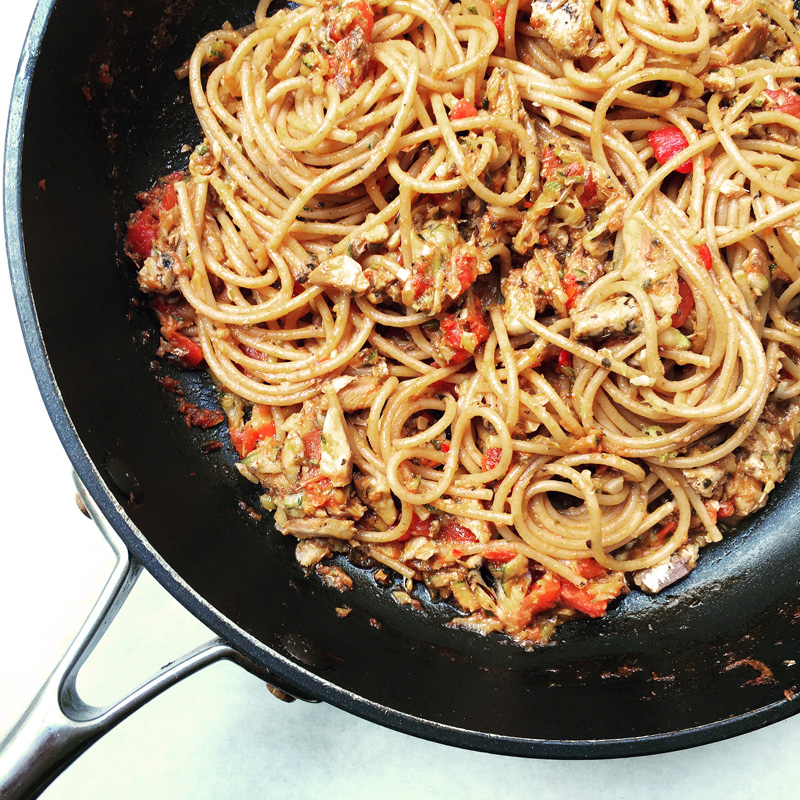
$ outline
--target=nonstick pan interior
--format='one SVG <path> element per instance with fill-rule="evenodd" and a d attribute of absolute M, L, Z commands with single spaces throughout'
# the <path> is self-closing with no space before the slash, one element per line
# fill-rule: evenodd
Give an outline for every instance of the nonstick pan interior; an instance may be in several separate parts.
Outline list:
<path fill-rule="evenodd" d="M 506 753 L 577 757 L 655 752 L 722 738 L 790 715 L 798 675 L 800 528 L 797 470 L 772 494 L 768 507 L 721 544 L 707 548 L 693 574 L 656 598 L 630 594 L 606 618 L 563 626 L 551 645 L 528 651 L 496 635 L 485 638 L 443 626 L 453 612 L 446 605 L 426 604 L 421 612 L 397 604 L 368 572 L 349 567 L 357 589 L 344 595 L 303 574 L 293 558 L 293 542 L 275 532 L 268 514 L 259 516 L 256 494 L 233 468 L 233 454 L 224 432 L 189 430 L 177 413 L 177 399 L 160 382 L 166 374 L 178 379 L 196 405 L 214 405 L 214 390 L 204 373 L 176 373 L 154 359 L 158 338 L 153 320 L 138 300 L 132 269 L 122 260 L 121 235 L 137 191 L 186 162 L 185 148 L 201 138 L 185 85 L 173 77 L 199 37 L 228 20 L 236 26 L 251 22 L 254 3 L 226 1 L 127 4 L 116 0 L 63 0 L 39 5 L 32 36 L 50 15 L 35 58 L 30 60 L 27 114 L 11 126 L 6 195 L 13 278 L 31 355 L 48 407 L 77 471 L 128 544 L 170 592 L 228 641 L 299 689 L 381 723 L 449 743 Z M 204 443 L 223 440 L 224 448 L 204 454 Z M 334 610 L 343 605 L 353 610 L 344 620 Z M 21 162 L 13 162 L 21 141 Z"/>

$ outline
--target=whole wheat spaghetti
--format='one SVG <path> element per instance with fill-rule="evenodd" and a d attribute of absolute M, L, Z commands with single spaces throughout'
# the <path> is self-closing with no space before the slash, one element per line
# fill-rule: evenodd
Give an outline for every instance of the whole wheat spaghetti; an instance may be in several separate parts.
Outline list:
<path fill-rule="evenodd" d="M 257 486 L 280 531 L 298 538 L 297 558 L 340 589 L 352 585 L 347 572 L 327 559 L 336 552 L 399 575 L 394 597 L 410 605 L 415 580 L 460 609 L 453 624 L 545 642 L 557 624 L 577 615 L 600 616 L 631 584 L 653 593 L 691 571 L 703 544 L 720 540 L 719 518 L 735 521 L 759 509 L 786 472 L 800 428 L 800 96 L 800 34 L 791 2 L 664 0 L 464 0 L 306 0 L 290 10 L 261 2 L 249 29 L 225 27 L 202 38 L 184 71 L 204 137 L 181 171 L 140 196 L 144 207 L 129 223 L 127 247 L 162 324 L 161 352 L 190 368 L 204 363 L 217 383 L 242 475 Z"/>

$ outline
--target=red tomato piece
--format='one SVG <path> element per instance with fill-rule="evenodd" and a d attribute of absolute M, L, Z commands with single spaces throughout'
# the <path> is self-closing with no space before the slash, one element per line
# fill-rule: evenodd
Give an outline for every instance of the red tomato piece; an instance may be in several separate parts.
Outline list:
<path fill-rule="evenodd" d="M 430 536 L 431 518 L 429 517 L 423 520 L 414 512 L 412 515 L 412 520 L 408 530 L 412 536 Z"/>
<path fill-rule="evenodd" d="M 462 119 L 474 117 L 478 114 L 477 108 L 467 100 L 462 99 L 454 106 L 450 113 L 450 118 L 454 121 Z"/>
<path fill-rule="evenodd" d="M 800 118 L 800 97 L 794 92 L 783 89 L 773 90 L 768 89 L 763 92 L 775 103 L 774 110 Z"/>
<path fill-rule="evenodd" d="M 570 272 L 563 277 L 562 286 L 567 295 L 567 301 L 566 306 L 569 311 L 572 308 L 577 300 L 584 291 L 584 287 L 578 283 L 576 273 Z"/>
<path fill-rule="evenodd" d="M 600 617 L 605 616 L 608 600 L 598 600 L 589 592 L 565 581 L 561 587 L 560 596 L 561 601 L 567 606 L 583 613 L 590 617 Z"/>
<path fill-rule="evenodd" d="M 506 543 L 499 543 L 493 545 L 483 552 L 483 557 L 487 560 L 499 563 L 507 563 L 514 559 L 517 555 L 516 549 L 512 546 Z"/>
<path fill-rule="evenodd" d="M 180 358 L 184 366 L 188 368 L 193 368 L 198 366 L 204 359 L 202 348 L 196 342 L 177 331 L 170 333 L 169 342 L 172 347 L 172 352 L 176 357 Z"/>
<path fill-rule="evenodd" d="M 681 130 L 673 125 L 650 132 L 646 138 L 653 148 L 657 162 L 662 165 L 666 163 L 680 152 L 688 147 L 688 141 Z M 691 172 L 693 162 L 689 159 L 675 168 L 677 172 L 684 174 Z"/>
<path fill-rule="evenodd" d="M 696 248 L 703 264 L 706 269 L 710 271 L 713 266 L 712 256 L 708 244 L 704 243 Z"/>
<path fill-rule="evenodd" d="M 321 429 L 315 428 L 310 433 L 303 437 L 304 451 L 306 458 L 313 462 L 319 462 L 321 458 Z"/>
<path fill-rule="evenodd" d="M 530 611 L 531 616 L 553 608 L 558 601 L 562 590 L 562 583 L 559 577 L 553 574 L 548 572 L 534 583 L 530 591 L 523 601 L 526 611 Z"/>
<path fill-rule="evenodd" d="M 570 352 L 565 350 L 561 350 L 558 355 L 557 370 L 563 374 L 566 369 L 571 369 L 573 364 L 573 354 Z"/>
<path fill-rule="evenodd" d="M 718 512 L 718 517 L 725 518 L 733 515 L 735 511 L 735 507 L 733 503 L 729 501 L 727 501 L 720 504 Z"/>
<path fill-rule="evenodd" d="M 244 457 L 246 455 L 245 448 L 245 431 L 242 427 L 236 429 L 230 428 L 230 435 L 231 441 L 240 457 Z"/>
<path fill-rule="evenodd" d="M 579 198 L 581 204 L 584 208 L 588 208 L 594 203 L 597 198 L 597 184 L 591 171 L 589 171 Z"/>
<path fill-rule="evenodd" d="M 369 3 L 365 0 L 356 0 L 352 4 L 358 12 L 359 16 L 355 24 L 362 29 L 364 36 L 367 41 L 371 41 L 374 23 L 374 13 Z"/>
<path fill-rule="evenodd" d="M 424 520 L 419 517 L 416 512 L 412 512 L 412 517 L 411 522 L 407 531 L 395 540 L 401 542 L 406 541 L 416 536 L 430 537 L 430 533 L 431 521 L 430 517 Z"/>
<path fill-rule="evenodd" d="M 246 456 L 254 450 L 258 443 L 258 432 L 247 425 L 243 430 L 243 433 L 241 441 L 242 449 L 242 454 Z"/>
<path fill-rule="evenodd" d="M 471 314 L 464 319 L 449 315 L 444 318 L 440 324 L 446 343 L 455 351 L 448 364 L 458 364 L 467 359 L 470 354 L 474 353 L 478 346 L 487 340 L 489 336 L 489 329 L 481 316 L 475 314 Z"/>
<path fill-rule="evenodd" d="M 665 522 L 656 534 L 656 539 L 659 543 L 661 542 L 674 531 L 677 526 L 677 522 L 674 518 Z M 707 505 L 707 509 L 711 514 L 710 510 Z"/>
<path fill-rule="evenodd" d="M 467 253 L 461 253 L 455 257 L 455 264 L 461 292 L 462 293 L 468 289 L 474 282 L 476 277 L 475 273 L 475 269 L 477 261 L 476 257 Z"/>
<path fill-rule="evenodd" d="M 309 482 L 305 488 L 305 495 L 310 504 L 318 508 L 325 506 L 330 501 L 333 488 L 330 478 L 319 475 L 314 480 Z"/>
<path fill-rule="evenodd" d="M 498 32 L 499 39 L 502 44 L 505 38 L 505 27 L 506 13 L 505 2 L 501 3 L 497 0 L 490 0 L 490 4 L 493 22 Z"/>
<path fill-rule="evenodd" d="M 162 197 L 160 208 L 165 211 L 168 211 L 174 208 L 177 204 L 177 194 L 173 183 L 169 183 L 165 188 Z"/>
<path fill-rule="evenodd" d="M 688 284 L 683 279 L 679 279 L 678 287 L 680 296 L 680 301 L 678 311 L 672 316 L 672 326 L 679 329 L 686 321 L 690 312 L 694 306 L 694 300 L 692 292 Z"/>
<path fill-rule="evenodd" d="M 556 155 L 554 147 L 549 145 L 544 147 L 541 153 L 542 173 L 547 180 L 552 180 L 557 174 L 563 163 L 560 158 Z"/>
<path fill-rule="evenodd" d="M 443 526 L 439 533 L 437 540 L 444 543 L 452 544 L 478 541 L 476 535 L 468 528 L 451 520 Z"/>
<path fill-rule="evenodd" d="M 126 239 L 126 249 L 128 253 L 137 255 L 142 260 L 149 257 L 157 236 L 156 221 L 148 209 L 138 212 L 129 227 Z"/>
<path fill-rule="evenodd" d="M 419 263 L 415 266 L 415 271 L 411 281 L 411 285 L 414 290 L 414 299 L 417 300 L 429 289 L 432 284 L 432 280 L 427 274 L 423 264 Z"/>
<path fill-rule="evenodd" d="M 330 26 L 328 33 L 331 40 L 338 43 L 344 39 L 356 28 L 360 28 L 367 42 L 371 40 L 374 22 L 374 14 L 370 5 L 366 0 L 354 0 L 341 5 L 340 17 L 334 19 Z"/>
<path fill-rule="evenodd" d="M 570 567 L 581 577 L 587 579 L 593 579 L 607 574 L 607 569 L 603 567 L 593 558 L 586 558 L 584 559 L 579 559 L 569 562 Z"/>
<path fill-rule="evenodd" d="M 483 453 L 482 460 L 482 468 L 485 473 L 495 469 L 500 462 L 502 455 L 502 448 L 490 447 Z"/>

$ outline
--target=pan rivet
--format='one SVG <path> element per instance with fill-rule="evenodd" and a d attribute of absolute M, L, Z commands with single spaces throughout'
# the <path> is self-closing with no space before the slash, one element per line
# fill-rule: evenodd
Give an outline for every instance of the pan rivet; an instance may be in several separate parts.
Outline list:
<path fill-rule="evenodd" d="M 75 494 L 75 500 L 76 504 L 81 513 L 88 518 L 91 518 L 89 513 L 80 495 L 81 494 Z"/>
<path fill-rule="evenodd" d="M 297 698 L 268 683 L 266 685 L 271 694 L 281 701 L 288 703 L 293 703 Z"/>

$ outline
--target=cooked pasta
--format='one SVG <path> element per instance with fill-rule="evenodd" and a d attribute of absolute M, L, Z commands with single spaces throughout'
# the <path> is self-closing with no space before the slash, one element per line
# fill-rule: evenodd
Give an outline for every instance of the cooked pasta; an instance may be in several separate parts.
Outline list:
<path fill-rule="evenodd" d="M 140 197 L 143 207 L 129 223 L 127 247 L 162 325 L 161 353 L 191 368 L 204 363 L 218 385 L 241 474 L 256 485 L 282 533 L 298 537 L 297 558 L 340 589 L 352 585 L 346 571 L 328 559 L 335 552 L 399 575 L 394 597 L 409 604 L 415 581 L 459 610 L 452 624 L 532 642 L 546 642 L 560 622 L 582 615 L 597 617 L 632 586 L 654 593 L 690 572 L 703 545 L 723 538 L 717 521 L 735 522 L 760 508 L 788 468 L 800 427 L 800 146 L 800 36 L 792 3 L 748 0 L 464 0 L 308 0 L 275 12 L 262 0 L 248 29 L 225 27 L 202 38 L 184 71 L 203 136 L 184 171 L 168 176 Z"/>

